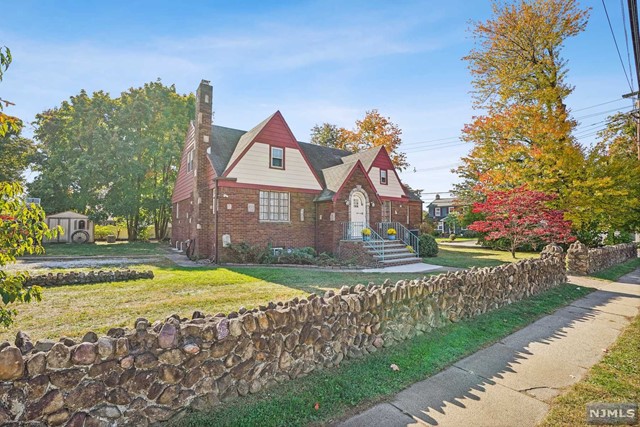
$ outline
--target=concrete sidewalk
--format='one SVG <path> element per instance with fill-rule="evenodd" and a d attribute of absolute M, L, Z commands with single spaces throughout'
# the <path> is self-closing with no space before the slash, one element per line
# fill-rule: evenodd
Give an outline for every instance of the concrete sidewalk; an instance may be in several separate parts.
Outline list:
<path fill-rule="evenodd" d="M 507 337 L 501 341 L 462 360 L 436 375 L 413 385 L 398 394 L 387 403 L 382 403 L 338 424 L 345 427 L 378 426 L 534 426 L 543 419 L 549 408 L 548 402 L 567 387 L 579 381 L 593 365 L 601 359 L 605 350 L 616 340 L 622 330 L 640 312 L 640 269 L 614 283 L 583 277 L 570 277 L 570 282 L 580 286 L 594 287 L 598 290 Z"/>

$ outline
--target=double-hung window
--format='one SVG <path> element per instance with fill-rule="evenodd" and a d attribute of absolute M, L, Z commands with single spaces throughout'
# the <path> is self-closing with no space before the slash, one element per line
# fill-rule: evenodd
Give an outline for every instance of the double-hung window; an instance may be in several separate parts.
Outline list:
<path fill-rule="evenodd" d="M 380 169 L 380 184 L 385 185 L 389 184 L 388 183 L 388 171 L 385 169 Z"/>
<path fill-rule="evenodd" d="M 259 220 L 265 222 L 290 222 L 290 214 L 289 193 L 284 192 L 260 191 L 260 205 Z"/>
<path fill-rule="evenodd" d="M 284 169 L 284 149 L 279 147 L 271 147 L 270 163 L 270 167 L 273 168 L 280 169 Z"/>

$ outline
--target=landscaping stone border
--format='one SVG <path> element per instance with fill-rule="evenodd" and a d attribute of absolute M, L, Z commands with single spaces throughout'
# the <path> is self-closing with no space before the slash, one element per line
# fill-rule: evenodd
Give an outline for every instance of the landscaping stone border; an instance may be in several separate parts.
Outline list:
<path fill-rule="evenodd" d="M 383 285 L 361 284 L 300 299 L 267 304 L 251 310 L 241 308 L 236 312 L 208 316 L 196 311 L 190 320 L 176 315 L 152 324 L 147 319 L 137 319 L 133 329 L 113 328 L 102 338 L 89 331 L 80 343 L 65 337 L 58 341 L 41 340 L 33 344 L 26 334 L 18 333 L 14 346 L 7 342 L 0 344 L 0 423 L 42 422 L 52 425 L 129 425 L 144 426 L 169 420 L 188 408 L 203 409 L 307 374 L 315 370 L 339 365 L 344 358 L 356 358 L 459 320 L 472 317 L 536 294 L 566 282 L 566 271 L 561 247 L 549 246 L 538 260 L 525 260 L 492 268 L 476 268 L 392 284 L 387 280 Z"/>
<path fill-rule="evenodd" d="M 85 284 L 126 281 L 142 279 L 152 279 L 154 276 L 152 271 L 121 270 L 109 271 L 100 270 L 96 272 L 92 271 L 86 273 L 84 272 L 53 273 L 31 276 L 25 280 L 24 286 L 31 286 L 35 285 L 44 286 L 55 286 L 75 284 Z"/>

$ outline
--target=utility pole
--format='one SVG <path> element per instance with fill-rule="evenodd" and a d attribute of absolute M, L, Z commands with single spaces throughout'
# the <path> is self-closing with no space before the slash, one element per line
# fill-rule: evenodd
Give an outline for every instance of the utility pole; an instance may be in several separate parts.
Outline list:
<path fill-rule="evenodd" d="M 638 20 L 638 13 L 637 0 L 628 0 L 629 16 L 629 21 L 631 29 L 632 41 L 636 72 L 636 76 L 640 89 L 640 30 Z M 640 117 L 638 114 L 638 110 L 640 106 L 640 90 L 627 95 L 623 95 L 623 97 L 636 97 L 635 104 L 635 109 L 636 113 L 635 117 L 636 121 L 636 140 L 638 161 L 640 161 Z"/>

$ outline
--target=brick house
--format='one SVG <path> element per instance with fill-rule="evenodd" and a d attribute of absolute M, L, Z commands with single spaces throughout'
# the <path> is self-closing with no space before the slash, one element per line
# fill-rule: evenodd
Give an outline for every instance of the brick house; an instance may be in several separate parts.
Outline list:
<path fill-rule="evenodd" d="M 385 149 L 380 147 L 357 153 L 300 142 L 294 136 L 281 113 L 276 112 L 248 131 L 228 128 L 212 124 L 212 86 L 203 79 L 196 93 L 196 117 L 188 129 L 179 170 L 172 197 L 172 244 L 179 249 L 187 241 L 192 257 L 224 262 L 229 260 L 228 244 L 241 243 L 276 248 L 314 247 L 318 252 L 340 253 L 346 243 L 362 242 L 361 230 L 366 227 L 373 230 L 371 241 L 387 240 L 385 231 L 390 227 L 398 229 L 397 241 L 412 243 L 416 236 L 407 230 L 418 228 L 422 218 L 422 200 L 407 190 L 400 180 Z"/>

